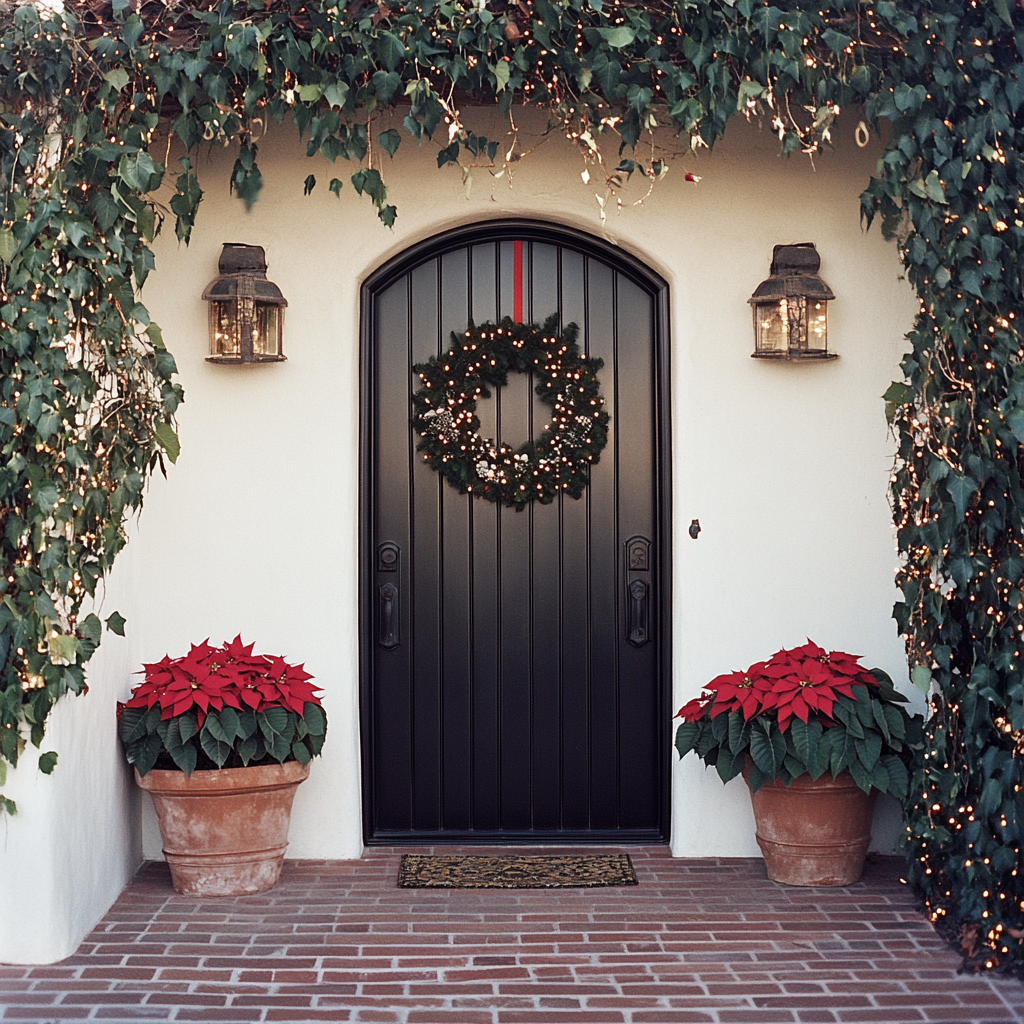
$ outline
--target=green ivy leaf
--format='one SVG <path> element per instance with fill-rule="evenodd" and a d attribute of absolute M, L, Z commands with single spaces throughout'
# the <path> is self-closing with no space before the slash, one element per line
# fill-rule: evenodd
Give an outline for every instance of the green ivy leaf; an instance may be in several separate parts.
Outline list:
<path fill-rule="evenodd" d="M 633 41 L 635 37 L 635 32 L 632 28 L 625 26 L 617 26 L 619 27 L 597 29 L 599 33 L 607 45 L 615 49 L 621 49 L 630 45 Z"/>
<path fill-rule="evenodd" d="M 932 676 L 931 670 L 927 665 L 919 664 L 913 667 L 910 674 L 913 685 L 922 692 L 926 694 L 930 691 Z"/>
<path fill-rule="evenodd" d="M 389 31 L 383 31 L 378 38 L 376 48 L 378 58 L 388 72 L 392 72 L 404 61 L 406 54 L 405 44 L 393 33 Z"/>
<path fill-rule="evenodd" d="M 128 73 L 122 68 L 113 68 L 104 75 L 105 80 L 111 85 L 116 92 L 120 92 L 128 83 L 130 79 Z"/>
<path fill-rule="evenodd" d="M 401 137 L 398 131 L 394 128 L 390 128 L 378 136 L 378 141 L 381 147 L 393 158 L 401 142 Z"/>
<path fill-rule="evenodd" d="M 503 60 L 499 60 L 491 69 L 495 79 L 496 85 L 496 92 L 500 93 L 507 87 L 510 79 L 511 67 L 510 62 Z"/>
<path fill-rule="evenodd" d="M 158 423 L 154 429 L 156 437 L 160 445 L 166 453 L 172 464 L 175 463 L 180 453 L 180 444 L 177 436 L 173 428 L 168 423 Z"/>
<path fill-rule="evenodd" d="M 108 630 L 120 636 L 124 636 L 124 628 L 126 620 L 117 612 L 115 611 L 105 620 Z"/>
<path fill-rule="evenodd" d="M 7 228 L 0 228 L 0 260 L 5 264 L 10 265 L 19 247 L 19 243 L 11 229 Z"/>
<path fill-rule="evenodd" d="M 324 86 L 323 91 L 323 97 L 332 108 L 343 108 L 347 101 L 350 91 L 348 85 L 340 80 L 336 80 Z"/>
<path fill-rule="evenodd" d="M 978 490 L 978 483 L 969 474 L 960 474 L 953 472 L 944 481 L 946 487 L 954 501 L 958 518 L 963 518 L 971 499 Z"/>

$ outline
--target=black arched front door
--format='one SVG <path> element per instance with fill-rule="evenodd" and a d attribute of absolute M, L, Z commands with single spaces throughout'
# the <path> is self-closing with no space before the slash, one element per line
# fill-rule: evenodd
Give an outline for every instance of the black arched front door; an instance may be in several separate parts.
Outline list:
<path fill-rule="evenodd" d="M 369 842 L 664 841 L 668 834 L 669 703 L 668 358 L 665 284 L 636 260 L 589 236 L 535 223 L 507 221 L 474 226 L 431 239 L 381 268 L 363 288 L 362 391 L 361 708 L 365 839 Z M 553 313 L 580 326 L 580 347 L 605 361 L 599 377 L 610 417 L 609 440 L 584 495 L 516 511 L 455 491 L 417 456 L 410 395 L 420 383 L 410 367 L 447 349 L 451 332 L 509 315 L 540 324 Z M 477 405 L 483 433 L 517 446 L 543 429 L 547 414 L 526 374 L 511 374 L 508 385 Z"/>

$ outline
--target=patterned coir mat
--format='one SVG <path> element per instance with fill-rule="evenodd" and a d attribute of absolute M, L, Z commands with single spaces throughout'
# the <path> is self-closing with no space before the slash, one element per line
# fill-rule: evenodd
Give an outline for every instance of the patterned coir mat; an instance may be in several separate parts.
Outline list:
<path fill-rule="evenodd" d="M 529 856 L 517 855 L 495 856 L 435 856 L 407 854 L 402 856 L 398 881 L 399 888 L 565 888 L 637 885 L 638 880 L 628 854 L 573 856 Z"/>

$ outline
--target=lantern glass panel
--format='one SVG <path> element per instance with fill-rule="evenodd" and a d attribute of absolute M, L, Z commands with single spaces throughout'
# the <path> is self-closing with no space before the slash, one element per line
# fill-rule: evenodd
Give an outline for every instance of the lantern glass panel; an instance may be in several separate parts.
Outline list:
<path fill-rule="evenodd" d="M 240 329 L 237 306 L 234 301 L 221 302 L 213 300 L 210 304 L 210 326 L 211 356 L 240 356 L 241 351 L 240 338 Z"/>
<path fill-rule="evenodd" d="M 280 343 L 282 312 L 279 306 L 264 304 L 257 304 L 252 332 L 253 354 L 258 357 L 273 357 L 280 354 Z"/>
<path fill-rule="evenodd" d="M 777 302 L 756 305 L 754 309 L 756 332 L 756 348 L 758 352 L 783 354 L 789 350 L 789 314 L 787 300 L 782 299 Z"/>
<path fill-rule="evenodd" d="M 823 351 L 827 349 L 827 302 L 823 299 L 814 301 L 808 300 L 809 309 L 808 314 L 808 348 Z"/>

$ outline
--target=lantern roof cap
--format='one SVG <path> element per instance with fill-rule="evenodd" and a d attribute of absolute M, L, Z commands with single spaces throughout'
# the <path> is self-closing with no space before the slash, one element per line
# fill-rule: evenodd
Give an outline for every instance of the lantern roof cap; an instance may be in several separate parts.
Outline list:
<path fill-rule="evenodd" d="M 246 273 L 265 276 L 267 265 L 265 251 L 262 246 L 239 243 L 223 243 L 222 252 L 219 259 L 218 269 L 220 274 Z"/>
<path fill-rule="evenodd" d="M 820 257 L 813 242 L 775 245 L 770 270 L 770 277 L 759 284 L 748 301 L 752 304 L 774 301 L 778 299 L 803 296 L 809 299 L 829 301 L 836 297 L 827 284 L 817 274 L 820 264 Z"/>
<path fill-rule="evenodd" d="M 285 307 L 289 304 L 278 286 L 266 278 L 267 265 L 265 251 L 262 246 L 233 243 L 224 243 L 218 266 L 219 276 L 206 287 L 201 298 L 207 301 L 226 301 L 245 296 L 253 298 L 258 302 Z"/>

